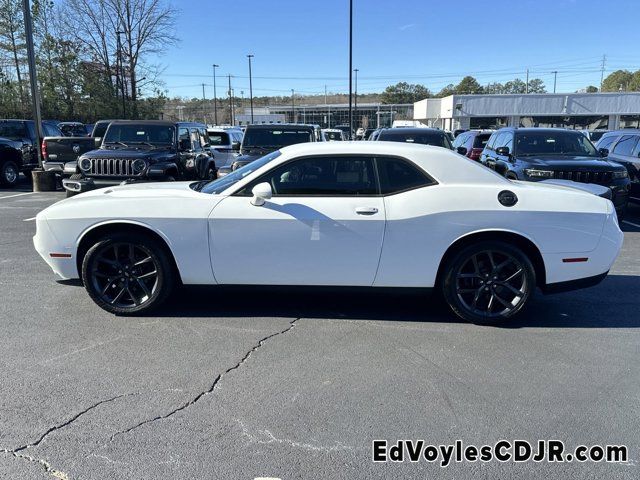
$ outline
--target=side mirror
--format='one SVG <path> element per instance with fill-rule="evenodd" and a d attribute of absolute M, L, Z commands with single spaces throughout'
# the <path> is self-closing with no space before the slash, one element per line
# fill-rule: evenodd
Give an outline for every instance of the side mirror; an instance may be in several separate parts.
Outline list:
<path fill-rule="evenodd" d="M 462 146 L 460 146 L 456 148 L 457 153 L 461 155 L 466 156 L 468 151 L 467 152 L 467 148 Z"/>
<path fill-rule="evenodd" d="M 599 154 L 603 157 L 607 157 L 609 154 L 609 150 L 606 148 L 599 148 L 598 150 Z"/>
<path fill-rule="evenodd" d="M 240 150 L 241 144 L 241 143 L 237 141 L 233 141 L 235 142 L 232 142 L 232 150 L 237 152 L 238 151 Z"/>
<path fill-rule="evenodd" d="M 272 198 L 272 191 L 271 186 L 268 182 L 264 182 L 254 186 L 252 190 L 253 197 L 250 203 L 255 206 L 261 206 L 265 204 L 265 201 Z"/>
<path fill-rule="evenodd" d="M 502 147 L 498 147 L 496 150 L 496 154 L 502 156 L 509 156 L 510 154 L 510 152 L 509 147 L 504 146 Z"/>
<path fill-rule="evenodd" d="M 179 144 L 179 150 L 183 152 L 190 151 L 191 149 L 191 143 L 190 139 L 180 139 Z"/>

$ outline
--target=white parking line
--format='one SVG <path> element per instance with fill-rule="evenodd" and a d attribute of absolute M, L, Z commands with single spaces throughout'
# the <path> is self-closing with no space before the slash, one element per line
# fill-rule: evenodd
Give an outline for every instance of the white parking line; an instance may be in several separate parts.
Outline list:
<path fill-rule="evenodd" d="M 30 195 L 35 193 L 37 192 L 27 192 L 23 193 L 6 196 L 0 197 L 0 200 L 10 198 L 26 195 Z"/>
<path fill-rule="evenodd" d="M 36 217 L 33 217 L 25 219 L 24 218 L 23 222 L 32 221 L 36 219 Z"/>
<path fill-rule="evenodd" d="M 625 220 L 621 220 L 623 221 L 621 222 L 632 226 L 638 228 L 640 228 L 640 224 L 633 223 L 629 221 Z"/>

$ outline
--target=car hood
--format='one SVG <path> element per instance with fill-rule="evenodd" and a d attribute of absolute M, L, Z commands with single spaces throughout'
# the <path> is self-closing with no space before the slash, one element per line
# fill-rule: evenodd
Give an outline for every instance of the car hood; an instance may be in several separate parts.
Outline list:
<path fill-rule="evenodd" d="M 619 164 L 611 161 L 606 158 L 599 158 L 580 156 L 559 156 L 555 157 L 549 156 L 538 156 L 532 157 L 524 156 L 517 159 L 528 163 L 532 166 L 538 166 L 548 168 L 554 170 L 580 170 L 582 169 L 592 171 L 609 171 L 624 168 Z"/>

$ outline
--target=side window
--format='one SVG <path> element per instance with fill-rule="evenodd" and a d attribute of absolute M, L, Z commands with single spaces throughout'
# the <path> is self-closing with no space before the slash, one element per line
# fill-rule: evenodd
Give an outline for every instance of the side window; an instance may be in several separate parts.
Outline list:
<path fill-rule="evenodd" d="M 640 157 L 640 142 L 639 140 L 635 147 L 633 153 L 632 151 L 632 156 L 636 157 Z"/>
<path fill-rule="evenodd" d="M 190 137 L 193 151 L 201 151 L 202 149 L 200 138 L 198 131 L 196 128 L 191 128 L 190 131 Z"/>
<path fill-rule="evenodd" d="M 493 133 L 489 139 L 486 145 L 486 148 L 489 150 L 494 150 L 494 146 L 496 141 L 499 134 L 497 133 Z"/>
<path fill-rule="evenodd" d="M 513 152 L 513 135 L 509 133 L 506 133 L 505 142 L 503 146 L 508 147 L 510 152 Z"/>
<path fill-rule="evenodd" d="M 505 145 L 506 139 L 507 134 L 503 132 L 498 134 L 494 142 L 493 143 L 493 150 Z"/>
<path fill-rule="evenodd" d="M 188 140 L 189 138 L 189 133 L 187 128 L 180 128 L 179 131 L 179 142 L 181 142 L 184 140 Z"/>
<path fill-rule="evenodd" d="M 288 162 L 267 173 L 244 188 L 239 194 L 244 195 L 251 195 L 252 187 L 259 183 L 267 182 L 271 185 L 274 196 L 345 196 L 378 195 L 372 157 L 340 156 L 328 156 L 326 157 L 309 157 Z"/>
<path fill-rule="evenodd" d="M 204 147 L 208 147 L 210 143 L 207 132 L 205 128 L 202 127 L 198 129 L 200 138 L 201 145 L 204 149 Z"/>
<path fill-rule="evenodd" d="M 598 142 L 598 148 L 605 148 L 609 149 L 610 147 L 613 143 L 618 137 L 615 135 L 612 135 L 604 137 Z"/>
<path fill-rule="evenodd" d="M 453 140 L 453 147 L 456 148 L 463 145 L 465 143 L 467 134 L 461 134 Z"/>
<path fill-rule="evenodd" d="M 638 137 L 635 135 L 624 135 L 616 144 L 614 148 L 612 153 L 619 155 L 627 156 L 631 155 L 638 140 Z"/>
<path fill-rule="evenodd" d="M 437 183 L 416 166 L 405 160 L 394 158 L 377 158 L 376 161 L 380 180 L 381 192 L 384 196 L 435 184 Z"/>

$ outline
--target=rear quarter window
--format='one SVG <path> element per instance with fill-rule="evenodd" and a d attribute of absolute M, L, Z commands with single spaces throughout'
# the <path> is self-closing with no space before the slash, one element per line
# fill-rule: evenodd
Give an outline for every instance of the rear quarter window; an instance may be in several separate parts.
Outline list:
<path fill-rule="evenodd" d="M 435 184 L 436 182 L 421 169 L 412 163 L 406 160 L 397 158 L 383 158 L 376 158 L 376 160 L 380 182 L 380 187 L 382 195 L 390 195 Z"/>

